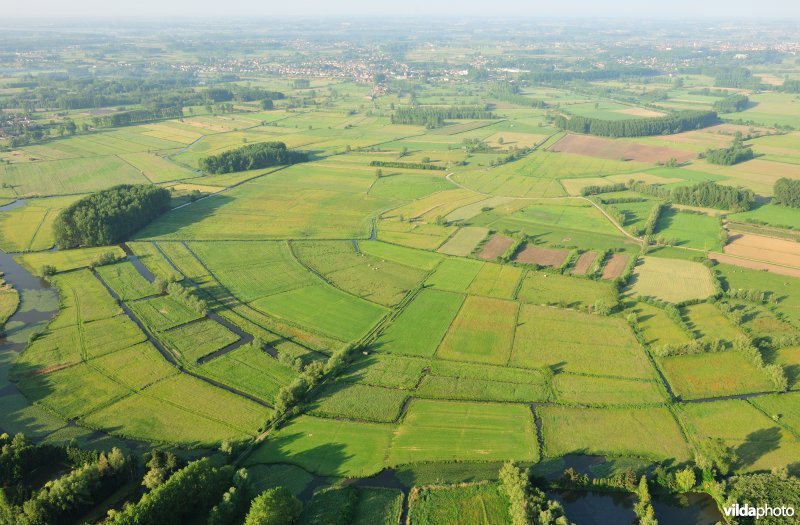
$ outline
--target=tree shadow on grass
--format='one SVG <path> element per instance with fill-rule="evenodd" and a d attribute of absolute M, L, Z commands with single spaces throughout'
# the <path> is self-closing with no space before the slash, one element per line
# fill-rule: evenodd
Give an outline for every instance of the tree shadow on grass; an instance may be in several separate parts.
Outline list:
<path fill-rule="evenodd" d="M 770 452 L 777 450 L 780 446 L 781 432 L 778 427 L 765 428 L 753 432 L 748 435 L 745 440 L 736 450 L 738 461 L 740 467 L 746 467 L 754 464 L 759 459 Z"/>
<path fill-rule="evenodd" d="M 314 438 L 313 434 L 295 432 L 293 433 L 278 434 L 268 438 L 251 457 L 249 463 L 283 463 L 297 465 L 311 473 L 323 476 L 338 476 L 342 477 L 348 475 L 347 469 L 343 468 L 345 463 L 355 456 L 345 453 L 345 445 L 341 443 L 327 443 L 302 450 L 298 450 L 302 440 Z M 376 470 L 381 467 L 377 464 Z"/>
<path fill-rule="evenodd" d="M 237 200 L 226 194 L 217 193 L 196 201 L 188 205 L 174 209 L 162 215 L 146 227 L 135 234 L 131 240 L 141 240 L 168 236 L 182 231 L 186 228 L 208 217 L 215 215 L 220 208 Z M 227 224 L 228 228 L 235 228 L 235 224 Z"/>

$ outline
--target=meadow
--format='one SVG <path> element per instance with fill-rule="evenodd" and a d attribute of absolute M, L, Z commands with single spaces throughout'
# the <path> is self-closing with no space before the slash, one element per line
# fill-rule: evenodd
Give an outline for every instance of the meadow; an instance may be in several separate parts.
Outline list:
<path fill-rule="evenodd" d="M 800 281 L 792 276 L 706 261 L 708 252 L 795 269 L 792 232 L 799 227 L 796 211 L 769 201 L 775 179 L 799 178 L 797 132 L 746 139 L 762 157 L 732 166 L 712 165 L 697 154 L 731 143 L 735 131 L 761 136 L 764 129 L 730 123 L 681 133 L 614 139 L 560 132 L 552 121 L 561 112 L 618 121 L 653 116 L 684 106 L 710 108 L 719 97 L 692 94 L 663 77 L 640 87 L 665 90 L 665 99 L 645 106 L 612 102 L 591 90 L 612 88 L 633 96 L 628 80 L 555 87 L 528 82 L 521 92 L 552 103 L 546 109 L 494 99 L 480 83 L 405 82 L 372 97 L 369 84 L 314 77 L 308 89 L 255 74 L 223 85 L 243 87 L 247 82 L 286 91 L 273 110 L 259 110 L 257 101 L 237 102 L 231 113 L 197 106 L 181 118 L 82 133 L 0 152 L 0 205 L 23 199 L 0 212 L 0 247 L 32 274 L 44 275 L 58 293 L 58 314 L 32 328 L 7 325 L 9 337 L 26 347 L 18 357 L 0 359 L 0 385 L 9 408 L 0 415 L 0 433 L 19 430 L 57 442 L 101 436 L 132 439 L 194 456 L 215 454 L 223 442 L 232 442 L 259 487 L 288 486 L 307 502 L 301 523 L 337 519 L 327 501 L 355 494 L 354 523 L 398 523 L 404 495 L 358 484 L 315 493 L 316 485 L 381 474 L 427 473 L 432 483 L 452 473 L 464 486 L 415 486 L 407 503 L 411 523 L 506 523 L 507 497 L 494 482 L 476 484 L 507 459 L 537 468 L 568 455 L 602 455 L 626 465 L 681 464 L 692 460 L 708 439 L 720 438 L 738 453 L 737 473 L 795 465 L 798 454 L 800 367 Z M 80 197 L 123 182 L 170 187 L 173 207 L 121 245 L 54 250 L 53 224 L 60 211 Z M 758 205 L 747 213 L 672 205 L 661 214 L 651 236 L 672 246 L 656 246 L 641 236 L 653 209 L 665 200 L 626 189 L 582 197 L 584 187 L 628 183 L 631 179 L 670 188 L 712 181 L 755 190 Z M 202 173 L 202 158 L 274 139 L 310 155 L 307 163 L 218 174 Z M 779 364 L 794 392 L 778 394 L 767 372 L 738 350 L 658 357 L 664 345 L 681 346 L 696 340 L 759 343 L 766 364 Z M 446 119 L 439 125 L 391 124 L 400 107 L 437 107 L 492 104 L 493 119 Z M 787 94 L 768 91 L 750 96 L 756 104 L 734 116 L 765 125 L 790 122 Z M 175 280 L 208 306 L 197 309 L 154 285 Z M 16 295 L 0 290 L 0 322 L 17 307 Z M 406 56 L 462 57 L 410 44 Z M 47 311 L 28 291 L 19 302 L 23 313 Z M 735 298 L 735 290 L 764 291 L 766 301 Z M 737 224 L 769 231 L 734 233 Z M 119 261 L 99 266 L 108 252 Z M 703 76 L 686 75 L 686 82 L 703 82 Z M 725 246 L 722 225 L 732 233 Z M 502 52 L 488 46 L 483 57 Z"/>

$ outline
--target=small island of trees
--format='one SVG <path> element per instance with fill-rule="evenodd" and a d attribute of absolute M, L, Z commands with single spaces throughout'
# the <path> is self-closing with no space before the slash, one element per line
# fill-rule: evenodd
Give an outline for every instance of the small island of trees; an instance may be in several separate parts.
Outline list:
<path fill-rule="evenodd" d="M 170 209 L 171 196 L 169 191 L 163 188 L 150 185 L 119 185 L 83 198 L 61 211 L 53 226 L 57 245 L 63 249 L 73 248 L 81 246 L 98 246 L 114 244 L 125 241 L 132 234 L 148 224 L 157 217 Z"/>
<path fill-rule="evenodd" d="M 289 165 L 308 161 L 308 153 L 289 150 L 283 142 L 272 141 L 252 144 L 201 159 L 200 166 L 203 171 L 213 174 L 220 174 L 283 165 Z"/>
<path fill-rule="evenodd" d="M 754 158 L 754 152 L 750 147 L 743 144 L 741 133 L 737 133 L 735 138 L 731 146 L 727 148 L 715 149 L 710 149 L 705 152 L 705 157 L 707 161 L 713 164 L 727 166 L 737 164 Z"/>

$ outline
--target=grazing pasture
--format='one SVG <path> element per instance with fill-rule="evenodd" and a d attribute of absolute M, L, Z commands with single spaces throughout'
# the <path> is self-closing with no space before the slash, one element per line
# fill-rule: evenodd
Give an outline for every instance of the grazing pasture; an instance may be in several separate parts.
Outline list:
<path fill-rule="evenodd" d="M 460 485 L 451 487 L 443 486 L 436 486 L 424 487 L 414 491 L 410 497 L 409 522 L 422 525 L 433 525 L 443 523 L 458 525 L 472 525 L 476 524 L 499 525 L 507 523 L 507 518 L 509 502 L 507 497 L 496 483 L 482 483 L 484 484 Z"/>
<path fill-rule="evenodd" d="M 771 391 L 774 386 L 763 371 L 757 368 L 744 354 L 734 351 L 660 358 L 660 362 L 665 375 L 675 393 L 683 399 L 713 398 L 746 393 Z"/>
<path fill-rule="evenodd" d="M 638 296 L 648 296 L 674 303 L 695 299 L 704 299 L 716 293 L 709 269 L 700 263 L 674 259 L 667 259 L 656 257 L 643 257 L 634 269 L 632 284 L 629 290 Z"/>
<path fill-rule="evenodd" d="M 724 400 L 709 403 L 684 404 L 677 413 L 688 429 L 690 438 L 700 444 L 709 439 L 720 439 L 736 453 L 738 459 L 734 466 L 738 471 L 745 472 L 769 470 L 774 467 L 783 467 L 795 463 L 800 452 L 800 441 L 777 423 L 745 400 Z"/>
<path fill-rule="evenodd" d="M 403 420 L 393 433 L 388 455 L 388 464 L 393 465 L 425 461 L 460 460 L 479 457 L 482 461 L 501 460 L 511 457 L 527 461 L 536 461 L 539 456 L 535 425 L 529 407 L 522 405 L 483 403 L 455 402 L 417 399 L 412 402 Z"/>
<path fill-rule="evenodd" d="M 590 315 L 568 310 L 528 305 L 523 305 L 519 313 L 519 320 L 509 365 L 536 368 L 545 366 L 568 372 L 648 379 L 652 378 L 654 373 L 643 350 L 637 343 L 629 328 L 621 319 Z"/>
<path fill-rule="evenodd" d="M 558 305 L 573 308 L 587 308 L 593 306 L 597 301 L 601 301 L 610 306 L 617 302 L 617 293 L 614 287 L 608 283 L 543 272 L 528 271 L 525 276 L 518 293 L 518 298 L 523 301 L 537 304 Z"/>
<path fill-rule="evenodd" d="M 466 256 L 472 253 L 478 245 L 488 234 L 488 229 L 479 227 L 465 227 L 460 229 L 443 245 L 437 251 L 447 255 L 462 256 Z"/>
<path fill-rule="evenodd" d="M 690 458 L 690 451 L 677 423 L 667 408 L 577 408 L 561 406 L 545 406 L 537 409 L 541 415 L 544 438 L 544 457 L 557 457 L 567 453 L 641 457 L 656 460 L 667 459 L 686 460 Z"/>
<path fill-rule="evenodd" d="M 432 356 L 448 329 L 460 308 L 464 299 L 462 295 L 431 289 L 423 289 L 382 334 L 375 343 L 376 348 L 382 351 L 409 355 Z"/>
<path fill-rule="evenodd" d="M 436 353 L 437 358 L 497 364 L 507 364 L 510 355 L 514 336 L 518 303 L 485 297 L 468 296 Z"/>

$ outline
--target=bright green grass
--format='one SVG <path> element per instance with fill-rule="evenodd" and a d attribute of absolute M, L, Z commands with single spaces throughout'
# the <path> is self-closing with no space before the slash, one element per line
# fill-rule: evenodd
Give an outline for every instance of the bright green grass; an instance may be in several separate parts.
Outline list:
<path fill-rule="evenodd" d="M 470 285 L 473 280 L 481 269 L 484 263 L 477 261 L 467 259 L 453 258 L 447 258 L 436 269 L 436 270 L 426 281 L 426 285 L 442 290 L 457 292 L 464 292 Z"/>
<path fill-rule="evenodd" d="M 373 173 L 362 173 L 342 167 L 321 167 L 312 163 L 305 163 L 271 173 L 164 215 L 137 234 L 140 239 L 233 240 L 320 239 L 365 238 L 370 235 L 371 218 L 401 201 L 393 199 L 365 194 L 374 179 Z"/>
<path fill-rule="evenodd" d="M 375 343 L 375 347 L 380 351 L 412 355 L 429 356 L 433 355 L 464 300 L 463 296 L 456 294 L 429 289 L 421 290 L 413 300 L 381 335 Z"/>
<path fill-rule="evenodd" d="M 142 395 L 133 395 L 89 415 L 85 420 L 86 425 L 125 437 L 145 440 L 156 443 L 172 443 L 190 447 L 214 447 L 224 440 L 241 441 L 249 437 L 247 433 L 216 420 L 208 418 L 195 411 L 190 411 L 158 398 Z"/>
<path fill-rule="evenodd" d="M 690 459 L 690 452 L 677 423 L 667 408 L 577 408 L 561 406 L 545 406 L 540 408 L 544 438 L 544 456 L 549 457 L 558 457 L 568 453 L 646 457 L 656 460 L 673 459 L 679 462 Z"/>
<path fill-rule="evenodd" d="M 701 303 L 694 305 L 686 306 L 683 310 L 690 327 L 695 331 L 697 337 L 721 339 L 728 341 L 733 341 L 744 336 L 714 305 L 707 303 Z"/>
<path fill-rule="evenodd" d="M 124 257 L 124 253 L 121 248 L 114 246 L 103 247 L 83 248 L 53 252 L 33 253 L 22 255 L 18 257 L 19 262 L 33 273 L 39 274 L 44 265 L 54 266 L 58 272 L 68 271 L 79 268 L 86 267 L 95 262 L 103 255 L 107 253 L 111 253 L 117 257 Z"/>
<path fill-rule="evenodd" d="M 356 252 L 353 243 L 349 241 L 332 241 L 328 242 L 297 242 L 292 245 L 293 251 L 302 263 L 321 274 L 336 287 L 377 303 L 388 306 L 396 304 L 423 278 L 424 272 L 415 268 Z"/>
<path fill-rule="evenodd" d="M 593 305 L 599 300 L 610 306 L 617 302 L 617 291 L 611 283 L 543 272 L 529 271 L 523 280 L 522 285 L 518 293 L 518 298 L 522 301 L 539 304 L 557 304 L 573 308 L 585 308 Z"/>
<path fill-rule="evenodd" d="M 639 302 L 627 310 L 636 314 L 638 327 L 644 339 L 644 343 L 652 347 L 659 347 L 667 344 L 674 345 L 686 343 L 690 341 L 690 336 L 661 309 L 644 303 Z"/>
<path fill-rule="evenodd" d="M 413 389 L 418 383 L 425 367 L 429 366 L 429 361 L 424 359 L 373 353 L 357 360 L 341 374 L 341 380 L 357 382 L 364 384 L 393 388 L 408 389 Z"/>
<path fill-rule="evenodd" d="M 664 403 L 665 395 L 654 380 L 648 381 L 566 374 L 558 374 L 554 377 L 553 384 L 556 399 L 560 402 L 565 403 L 587 405 Z"/>
<path fill-rule="evenodd" d="M 800 279 L 793 278 L 776 274 L 724 264 L 720 264 L 714 267 L 721 275 L 726 289 L 754 289 L 772 292 L 772 296 L 777 299 L 776 310 L 787 316 L 796 326 L 800 326 Z"/>
<path fill-rule="evenodd" d="M 451 460 L 472 460 L 479 458 L 484 461 L 512 459 L 534 461 L 539 457 L 535 425 L 529 407 L 521 405 L 438 401 L 417 399 L 412 402 L 402 422 L 394 434 L 388 457 L 389 465 L 396 465 L 424 461 Z"/>
<path fill-rule="evenodd" d="M 136 169 L 117 157 L 96 157 L 9 164 L 0 165 L 0 182 L 12 186 L 18 196 L 42 196 L 75 194 L 92 192 L 120 184 L 148 184 L 149 180 Z"/>
<path fill-rule="evenodd" d="M 205 363 L 199 368 L 200 372 L 222 383 L 227 384 L 256 397 L 269 401 L 273 399 L 278 390 L 289 383 L 296 376 L 296 372 L 270 356 L 265 352 L 251 345 L 245 345 Z"/>
<path fill-rule="evenodd" d="M 468 296 L 436 353 L 437 358 L 500 364 L 507 364 L 511 352 L 519 303 L 477 296 Z"/>
<path fill-rule="evenodd" d="M 416 391 L 416 396 L 424 398 L 456 400 L 492 401 L 509 402 L 527 402 L 546 401 L 549 396 L 549 388 L 543 377 L 528 372 L 528 376 L 521 382 L 503 381 L 480 377 L 464 377 L 440 375 L 425 375 Z"/>
<path fill-rule="evenodd" d="M 390 425 L 333 420 L 308 416 L 299 416 L 280 429 L 272 433 L 251 455 L 247 460 L 248 465 L 263 463 L 290 463 L 298 465 L 310 472 L 318 474 L 350 477 L 371 475 L 382 469 L 385 464 L 384 457 L 389 446 L 394 425 Z"/>
<path fill-rule="evenodd" d="M 131 262 L 125 261 L 116 264 L 97 267 L 96 272 L 116 293 L 122 300 L 126 301 L 140 299 L 155 293 L 155 289 L 152 284 L 145 279 L 137 270 Z"/>
<path fill-rule="evenodd" d="M 512 299 L 518 284 L 522 276 L 523 270 L 517 267 L 504 265 L 485 263 L 468 288 L 468 293 L 476 295 L 482 295 L 506 299 Z"/>
<path fill-rule="evenodd" d="M 509 503 L 507 497 L 495 482 L 474 485 L 446 487 L 425 487 L 420 490 L 411 501 L 409 512 L 409 521 L 416 524 L 425 525 L 434 525 L 446 523 L 456 525 L 506 525 L 511 523 L 508 509 Z"/>
<path fill-rule="evenodd" d="M 193 310 L 176 299 L 168 295 L 128 303 L 129 307 L 141 321 L 144 324 L 153 330 L 158 331 L 162 331 L 202 318 L 201 314 Z"/>
<path fill-rule="evenodd" d="M 427 271 L 434 269 L 436 266 L 444 257 L 439 254 L 433 253 L 427 251 L 414 249 L 376 241 L 359 241 L 359 248 L 362 252 L 375 257 L 381 259 L 407 265 Z"/>
<path fill-rule="evenodd" d="M 101 373 L 122 383 L 133 390 L 140 390 L 165 378 L 179 373 L 177 368 L 167 362 L 151 343 L 143 342 L 133 346 L 101 356 L 91 360 L 92 366 Z"/>
<path fill-rule="evenodd" d="M 775 388 L 763 371 L 757 368 L 743 353 L 732 351 L 669 357 L 659 360 L 665 375 L 675 393 L 684 399 L 693 399 L 711 397 L 719 397 L 738 394 L 769 391 Z"/>
<path fill-rule="evenodd" d="M 53 197 L 41 199 L 29 199 L 22 206 L 0 213 L 0 248 L 8 252 L 38 251 L 50 249 L 55 243 L 52 225 L 61 210 L 81 197 L 73 195 L 62 197 Z"/>
<path fill-rule="evenodd" d="M 703 264 L 696 262 L 654 257 L 643 257 L 634 270 L 632 281 L 631 291 L 638 296 L 648 296 L 670 302 L 677 303 L 693 299 L 704 299 L 714 294 L 715 290 L 710 271 Z"/>
<path fill-rule="evenodd" d="M 90 413 L 99 408 L 129 395 L 131 391 L 126 387 L 94 370 L 88 364 L 81 363 L 55 372 L 28 377 L 21 386 L 25 394 L 32 402 L 40 404 L 66 419 L 78 418 Z"/>
<path fill-rule="evenodd" d="M 748 221 L 761 222 L 778 227 L 788 227 L 800 229 L 800 214 L 798 214 L 796 209 L 778 205 L 766 204 L 750 211 L 732 214 L 727 217 L 731 220 L 735 221 L 750 222 Z"/>
<path fill-rule="evenodd" d="M 751 403 L 762 410 L 774 420 L 790 428 L 796 434 L 800 433 L 800 397 L 800 393 L 796 393 L 779 394 L 755 397 L 751 399 Z"/>
<path fill-rule="evenodd" d="M 452 184 L 442 177 L 438 176 L 424 175 L 404 172 L 382 177 L 376 181 L 369 191 L 370 195 L 382 197 L 400 198 L 410 200 L 419 198 L 433 193 L 451 188 Z M 384 173 L 397 171 L 394 169 L 388 169 L 384 168 Z"/>
<path fill-rule="evenodd" d="M 528 305 L 521 308 L 510 364 L 525 367 L 538 367 L 547 366 L 570 372 L 634 378 L 653 378 L 653 370 L 643 350 L 638 344 L 626 323 L 622 319 L 592 315 L 566 310 Z"/>
<path fill-rule="evenodd" d="M 254 307 L 267 313 L 344 341 L 354 340 L 363 335 L 385 315 L 386 311 L 383 307 L 355 297 L 324 284 L 305 287 L 270 296 L 254 302 Z"/>
<path fill-rule="evenodd" d="M 196 253 L 213 274 L 234 296 L 247 303 L 270 295 L 288 291 L 313 283 L 315 279 L 312 274 L 295 260 L 287 243 L 283 242 L 258 243 L 254 242 L 197 242 L 189 244 L 190 249 Z"/>
<path fill-rule="evenodd" d="M 183 167 L 171 162 L 160 156 L 151 153 L 143 152 L 120 155 L 119 157 L 139 171 L 141 171 L 148 180 L 154 183 L 160 183 L 198 177 L 198 174 Z"/>
<path fill-rule="evenodd" d="M 401 390 L 383 388 L 344 382 L 339 382 L 325 388 L 311 406 L 311 414 L 325 417 L 354 419 L 377 422 L 392 422 L 398 419 L 402 407 L 409 394 Z"/>
<path fill-rule="evenodd" d="M 621 235 L 618 231 L 598 209 L 584 201 L 575 201 L 559 200 L 551 204 L 544 202 L 535 204 L 517 212 L 508 217 L 504 223 L 512 223 L 520 226 L 535 227 L 556 227 L 573 230 L 616 236 Z"/>
<path fill-rule="evenodd" d="M 156 383 L 141 392 L 148 397 L 154 397 L 206 418 L 211 419 L 250 435 L 254 435 L 270 415 L 271 410 L 239 395 L 232 393 L 187 374 L 179 374 Z"/>
<path fill-rule="evenodd" d="M 156 276 L 166 281 L 173 280 L 179 280 L 183 278 L 151 242 L 128 242 L 127 245 L 141 261 L 147 269 Z"/>
<path fill-rule="evenodd" d="M 200 319 L 200 320 L 178 326 L 170 330 L 160 332 L 158 336 L 164 343 L 166 347 L 178 353 L 185 362 L 193 363 L 206 356 L 238 341 L 240 337 L 221 324 L 211 319 Z"/>
<path fill-rule="evenodd" d="M 64 427 L 66 423 L 63 419 L 55 415 L 38 405 L 34 405 L 23 395 L 18 392 L 2 396 L 3 409 L 0 413 L 0 430 L 11 435 L 23 433 L 30 438 L 41 438 Z"/>
<path fill-rule="evenodd" d="M 769 470 L 774 467 L 782 467 L 794 464 L 800 456 L 800 441 L 759 410 L 743 400 L 725 400 L 708 403 L 685 404 L 679 410 L 679 416 L 686 426 L 690 437 L 701 443 L 709 439 L 720 438 L 737 453 L 738 460 L 734 468 L 739 472 Z"/>
<path fill-rule="evenodd" d="M 721 229 L 719 219 L 703 214 L 681 212 L 671 208 L 662 212 L 656 225 L 655 234 L 658 238 L 662 236 L 673 241 L 675 245 L 706 250 L 714 250 L 718 251 L 722 249 L 722 242 L 720 238 Z"/>

